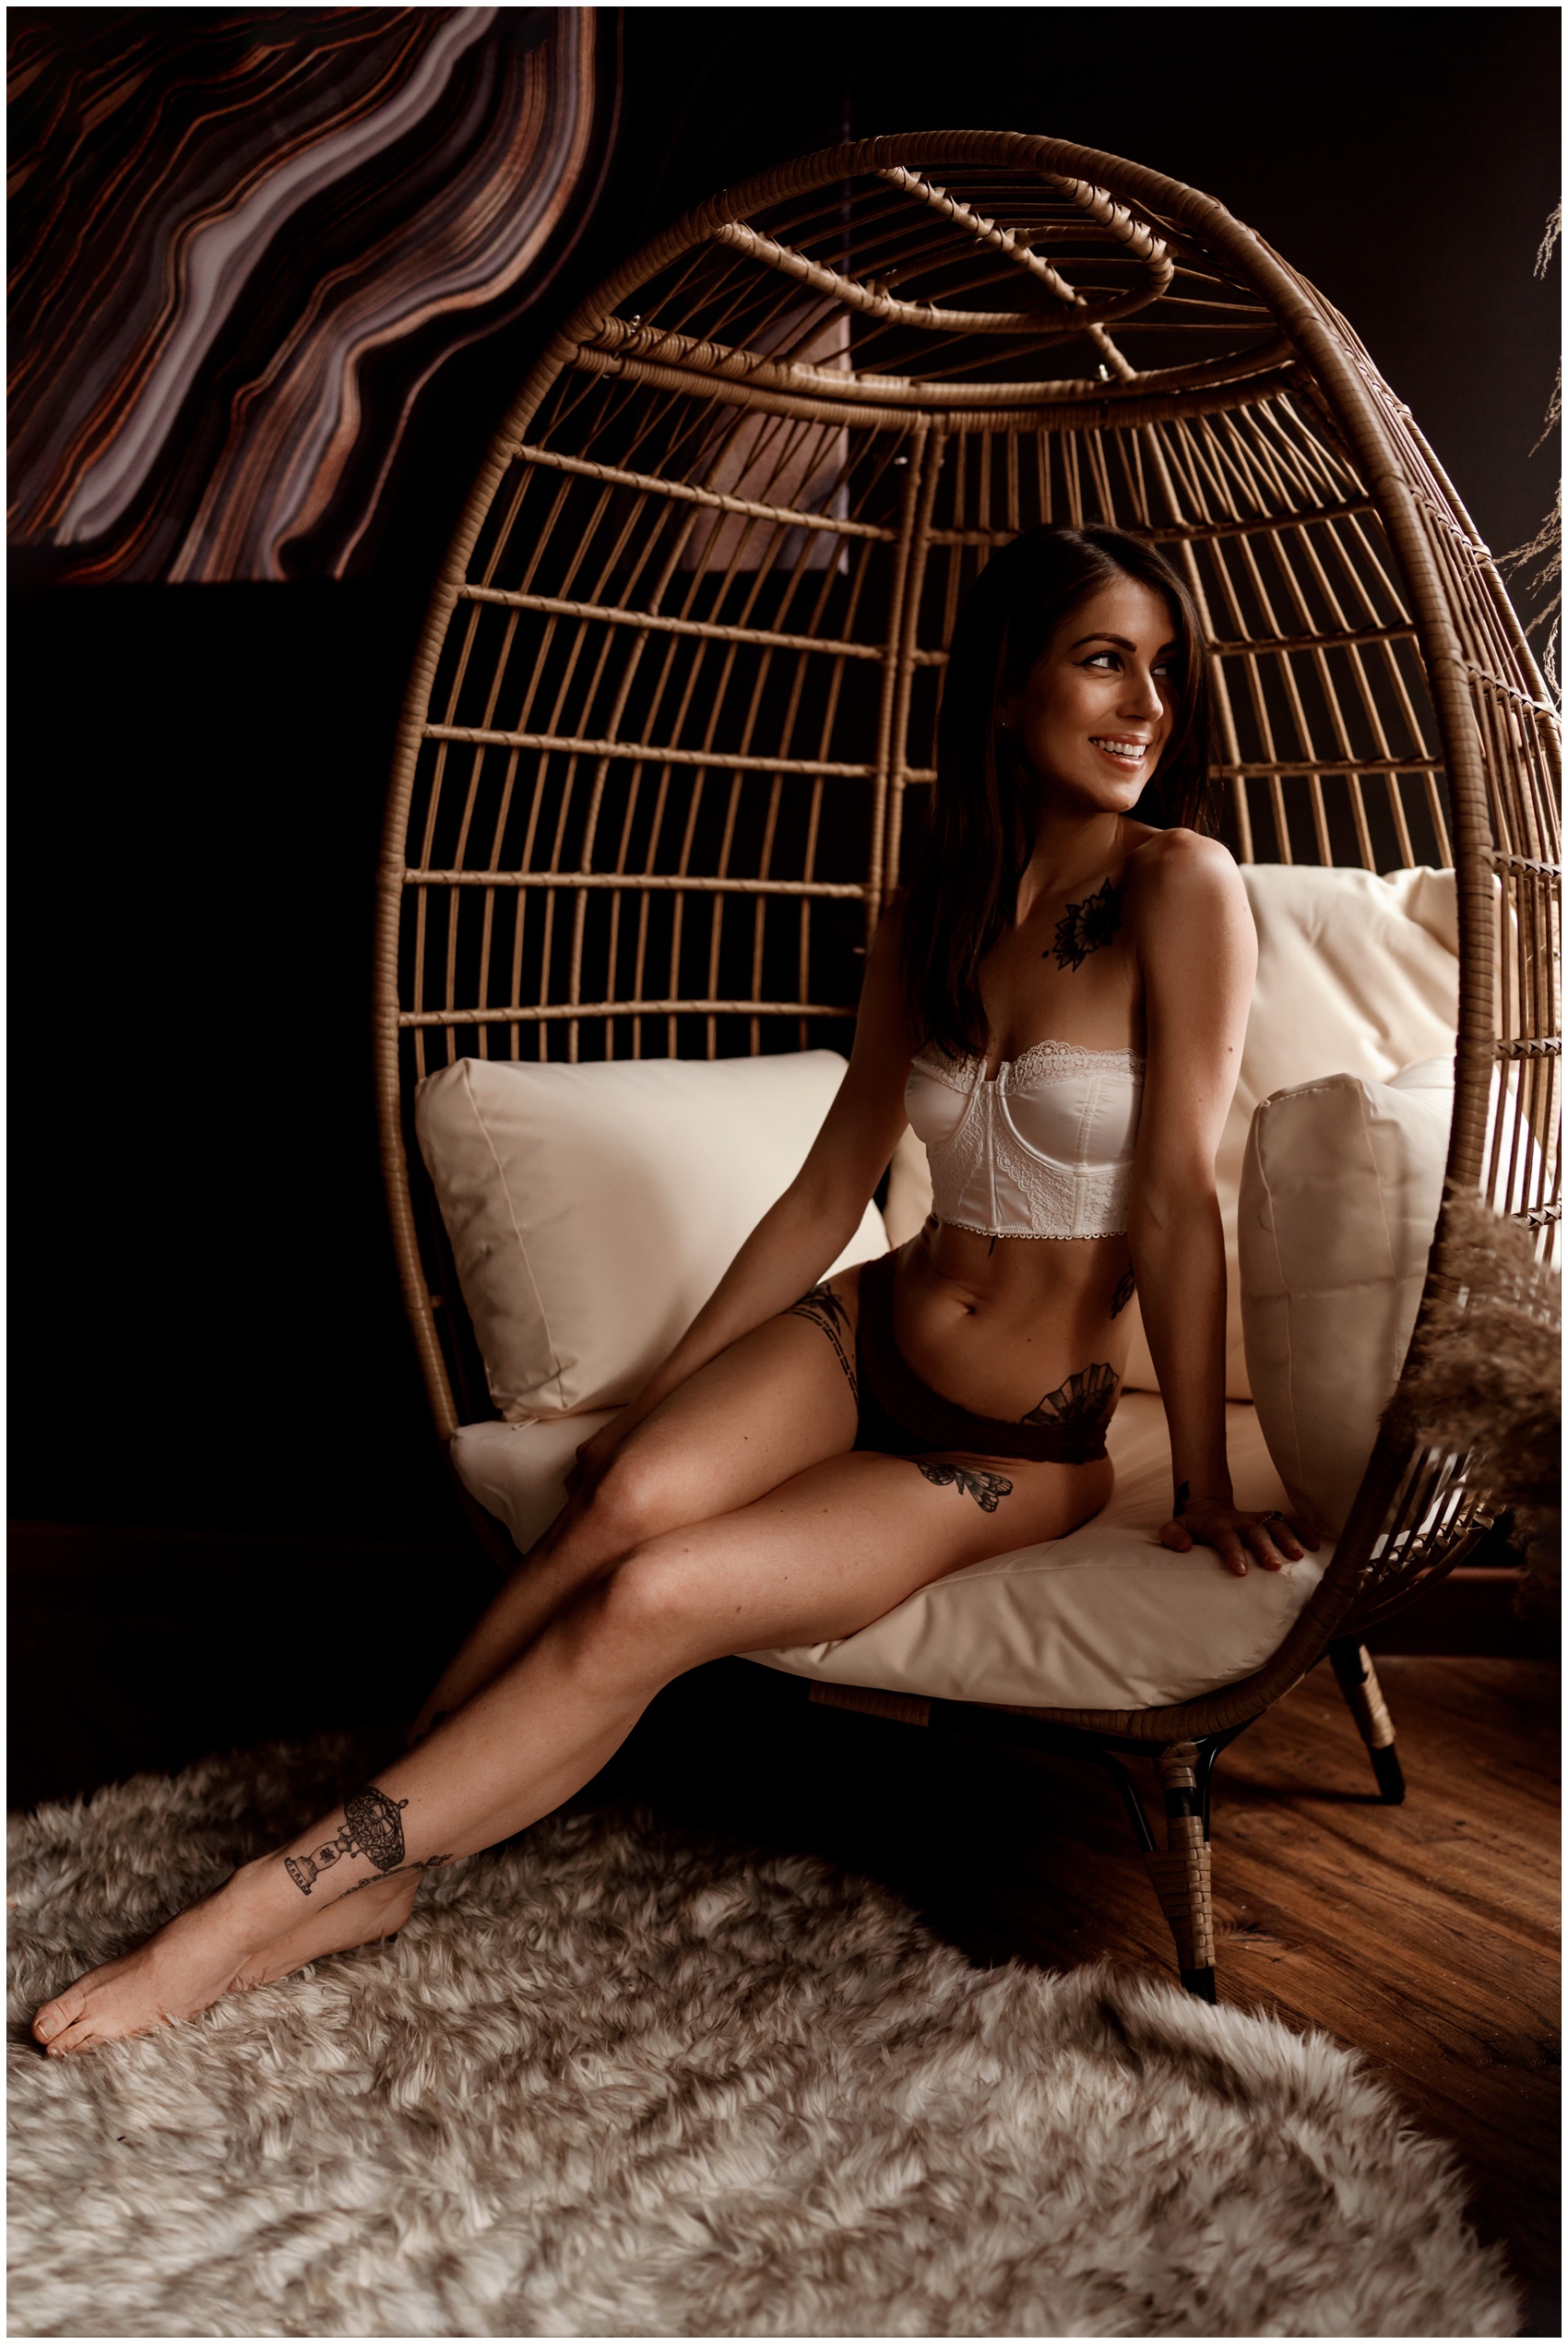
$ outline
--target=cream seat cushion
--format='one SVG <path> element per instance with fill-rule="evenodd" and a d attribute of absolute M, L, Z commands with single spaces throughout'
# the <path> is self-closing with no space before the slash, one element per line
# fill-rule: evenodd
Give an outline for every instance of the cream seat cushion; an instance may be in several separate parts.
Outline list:
<path fill-rule="evenodd" d="M 1117 1481 L 1111 1505 L 1072 1536 L 997 1557 L 936 1580 L 852 1636 L 822 1645 L 747 1655 L 782 1672 L 843 1684 L 932 1696 L 1051 1707 L 1138 1708 L 1183 1701 L 1250 1674 L 1266 1661 L 1319 1583 L 1330 1549 L 1275 1574 L 1254 1569 L 1239 1580 L 1226 1572 L 1209 1548 L 1176 1555 L 1158 1542 L 1170 1503 L 1170 1458 L 1162 1405 L 1156 1395 L 1129 1393 L 1116 1411 L 1108 1437 Z M 606 1420 L 605 1414 L 548 1423 L 467 1425 L 455 1435 L 451 1455 L 466 1487 L 527 1546 L 558 1511 L 575 1447 Z M 1238 1504 L 1254 1509 L 1287 1504 L 1250 1405 L 1230 1405 L 1227 1431 Z"/>
<path fill-rule="evenodd" d="M 415 1127 L 452 1245 L 458 1280 L 485 1365 L 491 1396 L 505 1421 L 577 1414 L 626 1400 L 672 1347 L 716 1286 L 744 1239 L 799 1172 L 841 1081 L 847 1061 L 829 1050 L 715 1061 L 639 1060 L 571 1065 L 462 1058 L 422 1081 L 416 1093 Z M 831 1267 L 844 1267 L 885 1251 L 886 1232 L 875 1204 L 868 1204 L 853 1239 Z"/>

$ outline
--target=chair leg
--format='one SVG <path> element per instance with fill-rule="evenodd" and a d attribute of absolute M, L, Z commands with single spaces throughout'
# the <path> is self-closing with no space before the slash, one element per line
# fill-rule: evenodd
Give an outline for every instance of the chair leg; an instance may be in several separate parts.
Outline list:
<path fill-rule="evenodd" d="M 1146 1850 L 1144 1858 L 1153 1886 L 1174 1935 L 1182 1985 L 1212 2005 L 1217 1999 L 1209 1846 L 1204 1826 L 1199 1750 L 1194 1742 L 1182 1742 L 1160 1752 L 1157 1763 L 1165 1805 L 1167 1849 Z"/>
<path fill-rule="evenodd" d="M 1407 1792 L 1392 1720 L 1386 1708 L 1373 1665 L 1365 1647 L 1351 1636 L 1330 1643 L 1329 1655 L 1334 1672 L 1368 1752 L 1383 1801 L 1386 1803 L 1402 1803 Z"/>

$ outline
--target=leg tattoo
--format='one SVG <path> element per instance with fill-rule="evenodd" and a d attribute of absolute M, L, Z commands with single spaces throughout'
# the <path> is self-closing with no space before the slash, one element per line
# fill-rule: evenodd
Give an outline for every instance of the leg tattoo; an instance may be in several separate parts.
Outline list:
<path fill-rule="evenodd" d="M 345 1823 L 335 1837 L 313 1852 L 299 1859 L 285 1858 L 285 1867 L 303 1895 L 310 1895 L 315 1879 L 345 1856 L 364 1854 L 382 1875 L 402 1868 L 406 1850 L 399 1813 L 408 1801 L 394 1802 L 374 1786 L 367 1786 L 344 1802 Z"/>
<path fill-rule="evenodd" d="M 1039 1422 L 1092 1426 L 1105 1422 L 1114 1409 L 1119 1379 L 1109 1363 L 1094 1363 L 1068 1378 L 1064 1384 L 1048 1395 L 1020 1421 L 1026 1423 Z"/>
<path fill-rule="evenodd" d="M 812 1289 L 784 1315 L 798 1316 L 817 1327 L 827 1336 L 833 1346 L 857 1407 L 859 1402 L 858 1385 L 852 1351 L 846 1340 L 852 1342 L 848 1314 L 841 1301 L 826 1282 Z"/>
<path fill-rule="evenodd" d="M 995 1513 L 1001 1498 L 1012 1493 L 1014 1484 L 1000 1473 L 950 1464 L 929 1463 L 920 1458 L 910 1458 L 925 1479 L 936 1487 L 954 1487 L 972 1498 L 984 1513 Z"/>
<path fill-rule="evenodd" d="M 395 1877 L 409 1874 L 422 1874 L 425 1871 L 450 1865 L 457 1859 L 449 1853 L 412 1862 L 398 1867 L 385 1877 Z M 334 1901 L 340 1901 L 379 1883 L 382 1874 L 371 1874 L 343 1891 L 341 1897 Z"/>
<path fill-rule="evenodd" d="M 1129 1265 L 1119 1280 L 1111 1297 L 1111 1316 L 1113 1321 L 1132 1298 L 1135 1286 L 1134 1273 Z"/>

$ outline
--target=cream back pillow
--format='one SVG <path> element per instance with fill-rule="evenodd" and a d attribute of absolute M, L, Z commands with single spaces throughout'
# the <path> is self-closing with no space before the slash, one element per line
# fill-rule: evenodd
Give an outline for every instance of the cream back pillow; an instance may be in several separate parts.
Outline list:
<path fill-rule="evenodd" d="M 453 1248 L 457 1275 L 498 1410 L 510 1422 L 610 1408 L 627 1398 L 670 1350 L 714 1289 L 746 1236 L 798 1173 L 842 1078 L 846 1062 L 831 1051 L 704 1062 L 646 1059 L 565 1066 L 464 1058 L 422 1080 L 416 1093 L 415 1127 Z M 887 1242 L 880 1215 L 872 1204 L 835 1269 L 882 1254 Z"/>
<path fill-rule="evenodd" d="M 1237 1089 L 1219 1143 L 1216 1170 L 1228 1266 L 1227 1395 L 1236 1400 L 1253 1396 L 1243 1328 L 1237 1236 L 1240 1184 L 1254 1109 L 1273 1092 L 1343 1073 L 1382 1084 L 1412 1062 L 1453 1055 L 1457 1020 L 1457 916 L 1455 875 L 1422 867 L 1382 877 L 1361 870 L 1254 863 L 1241 868 L 1258 936 L 1258 968 Z M 1137 1320 L 1125 1383 L 1129 1388 L 1158 1388 L 1142 1327 Z"/>
<path fill-rule="evenodd" d="M 1344 1074 L 1282 1091 L 1261 1104 L 1254 1114 L 1242 1173 L 1239 1233 L 1243 1324 L 1254 1400 L 1268 1449 L 1294 1504 L 1327 1532 L 1340 1533 L 1363 1475 L 1383 1412 L 1393 1395 L 1417 1315 L 1443 1189 L 1454 1095 L 1452 1061 L 1438 1059 L 1406 1069 L 1387 1085 Z"/>

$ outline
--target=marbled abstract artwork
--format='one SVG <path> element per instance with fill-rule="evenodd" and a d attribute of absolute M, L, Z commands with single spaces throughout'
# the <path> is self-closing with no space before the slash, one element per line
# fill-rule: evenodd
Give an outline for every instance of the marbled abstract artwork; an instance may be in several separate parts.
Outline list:
<path fill-rule="evenodd" d="M 10 42 L 11 209 L 10 541 L 51 550 L 69 579 L 218 580 L 343 575 L 365 543 L 420 396 L 453 352 L 516 318 L 553 278 L 579 234 L 602 181 L 615 119 L 613 17 L 590 8 L 342 8 L 12 11 Z"/>

